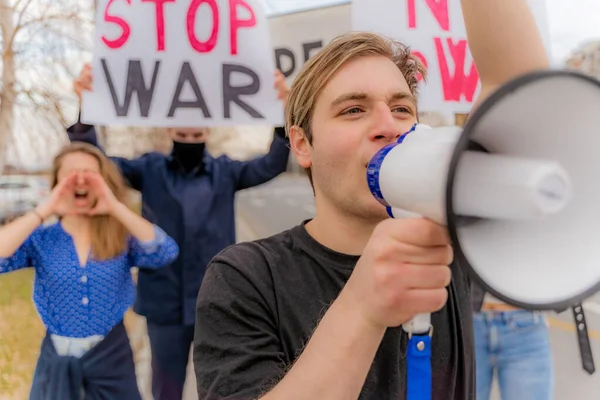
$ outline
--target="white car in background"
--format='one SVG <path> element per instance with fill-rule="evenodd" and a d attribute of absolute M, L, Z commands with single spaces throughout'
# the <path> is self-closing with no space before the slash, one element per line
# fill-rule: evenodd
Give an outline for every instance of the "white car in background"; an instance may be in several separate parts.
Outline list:
<path fill-rule="evenodd" d="M 49 188 L 43 177 L 24 175 L 5 175 L 0 177 L 0 224 L 17 217 L 36 207 L 42 201 L 46 199 L 49 194 Z"/>

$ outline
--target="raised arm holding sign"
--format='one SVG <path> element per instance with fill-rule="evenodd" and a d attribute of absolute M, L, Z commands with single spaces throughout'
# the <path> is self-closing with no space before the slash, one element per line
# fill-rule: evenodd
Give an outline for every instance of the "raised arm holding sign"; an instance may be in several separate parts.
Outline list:
<path fill-rule="evenodd" d="M 275 67 L 266 15 L 254 0 L 193 0 L 188 2 L 169 0 L 101 0 L 98 5 L 97 30 L 92 65 L 97 75 L 94 90 L 86 94 L 83 102 L 82 121 L 91 124 L 145 126 L 208 126 L 250 124 L 266 124 L 281 125 L 283 110 L 271 82 Z"/>

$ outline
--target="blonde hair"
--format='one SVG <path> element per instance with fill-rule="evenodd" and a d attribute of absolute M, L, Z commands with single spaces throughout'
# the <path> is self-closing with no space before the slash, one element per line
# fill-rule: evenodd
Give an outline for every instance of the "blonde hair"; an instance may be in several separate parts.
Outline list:
<path fill-rule="evenodd" d="M 407 82 L 411 93 L 416 99 L 418 92 L 419 74 L 426 80 L 426 70 L 419 58 L 412 54 L 409 47 L 399 42 L 368 32 L 353 32 L 339 36 L 308 60 L 295 79 L 291 87 L 285 112 L 285 126 L 288 133 L 292 126 L 299 126 L 303 131 L 310 145 L 314 139 L 310 128 L 316 102 L 323 89 L 337 72 L 348 62 L 358 57 L 369 56 L 381 56 L 389 58 L 400 70 Z M 311 170 L 307 170 L 308 175 L 312 185 Z"/>
<path fill-rule="evenodd" d="M 126 187 L 122 176 L 118 167 L 95 146 L 81 142 L 76 142 L 62 148 L 53 161 L 51 180 L 51 187 L 54 188 L 58 182 L 58 173 L 61 167 L 63 158 L 68 154 L 77 153 L 84 153 L 93 156 L 98 161 L 100 169 L 100 174 L 117 199 L 121 202 L 126 203 L 127 195 Z M 127 230 L 118 220 L 111 216 L 106 215 L 91 216 L 91 243 L 93 257 L 99 260 L 105 260 L 117 256 L 127 249 Z"/>

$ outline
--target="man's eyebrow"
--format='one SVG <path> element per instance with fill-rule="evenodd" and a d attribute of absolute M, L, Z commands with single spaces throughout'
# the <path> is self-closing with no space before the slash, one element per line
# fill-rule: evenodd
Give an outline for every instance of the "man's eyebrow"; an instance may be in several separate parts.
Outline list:
<path fill-rule="evenodd" d="M 417 102 L 415 97 L 410 93 L 406 92 L 398 92 L 389 97 L 389 101 L 392 101 L 407 100 L 412 103 L 415 107 L 417 106 Z"/>
<path fill-rule="evenodd" d="M 366 100 L 369 96 L 365 93 L 349 93 L 340 96 L 333 101 L 329 107 L 334 108 L 347 101 L 356 100 Z"/>
<path fill-rule="evenodd" d="M 334 100 L 331 104 L 331 108 L 335 108 L 346 101 L 359 100 L 363 101 L 368 99 L 369 95 L 365 93 L 349 93 L 340 96 Z M 408 100 L 413 106 L 417 107 L 417 102 L 415 97 L 411 93 L 407 92 L 396 92 L 388 98 L 388 102 L 403 100 Z"/>

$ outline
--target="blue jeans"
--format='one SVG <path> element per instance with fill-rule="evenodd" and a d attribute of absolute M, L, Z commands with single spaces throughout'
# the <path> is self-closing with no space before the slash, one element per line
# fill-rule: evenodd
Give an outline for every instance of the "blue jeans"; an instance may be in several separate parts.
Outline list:
<path fill-rule="evenodd" d="M 553 375 L 553 364 L 549 338 L 549 329 L 543 314 L 521 310 L 497 312 L 486 311 L 473 314 L 476 355 L 476 376 L 477 400 L 489 400 L 495 371 L 498 379 L 502 400 L 549 400 L 553 399 L 554 380 Z"/>

